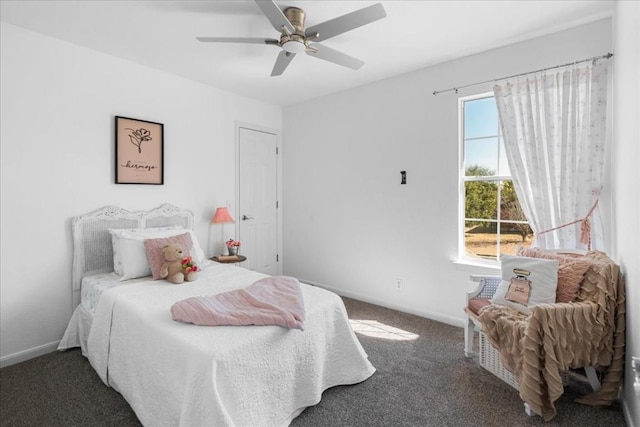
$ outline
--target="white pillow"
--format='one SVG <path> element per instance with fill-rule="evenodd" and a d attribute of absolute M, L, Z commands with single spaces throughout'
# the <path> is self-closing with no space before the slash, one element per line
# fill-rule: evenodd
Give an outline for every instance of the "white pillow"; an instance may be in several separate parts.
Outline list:
<path fill-rule="evenodd" d="M 170 237 L 188 232 L 190 233 L 193 244 L 192 248 L 189 248 L 189 252 L 196 263 L 201 265 L 205 260 L 204 253 L 201 248 L 193 231 L 177 227 L 168 227 L 141 229 L 108 229 L 112 236 L 112 240 L 114 260 L 114 269 L 115 273 L 121 276 L 120 280 L 122 281 L 151 275 L 151 268 L 149 263 L 144 245 L 144 240 L 148 239 L 164 237 Z"/>
<path fill-rule="evenodd" d="M 131 238 L 129 233 L 136 235 L 139 233 L 147 234 L 151 237 L 161 237 L 176 230 L 179 227 L 172 226 L 170 227 L 161 227 L 142 229 L 144 228 L 116 229 L 107 229 L 112 237 L 112 243 L 114 271 L 117 275 L 130 278 L 129 276 L 144 277 L 144 271 L 146 271 L 143 265 L 138 268 L 129 269 L 126 275 L 125 274 L 123 263 L 123 251 L 125 251 L 124 258 L 135 257 L 133 261 L 128 263 L 128 266 L 133 267 L 140 263 L 139 253 L 137 257 L 135 251 L 132 255 L 130 245 L 124 239 Z M 142 276 L 137 274 L 143 274 Z"/>
<path fill-rule="evenodd" d="M 527 314 L 531 313 L 531 307 L 537 304 L 550 303 L 555 303 L 557 283 L 558 261 L 554 260 L 507 255 L 501 255 L 501 261 L 502 281 L 498 287 L 494 296 L 491 300 L 492 303 L 506 306 Z M 511 292 L 514 292 L 514 287 L 510 288 L 512 279 L 516 279 L 513 286 L 518 285 L 528 280 L 530 285 L 530 292 L 526 303 L 517 302 L 517 298 L 513 298 Z M 516 296 L 520 292 L 515 292 Z"/>
<path fill-rule="evenodd" d="M 198 265 L 202 266 L 207 260 L 206 256 L 205 256 L 204 252 L 199 244 L 199 242 L 195 233 L 192 229 L 187 231 L 190 233 L 193 245 L 189 252 L 193 259 Z"/>

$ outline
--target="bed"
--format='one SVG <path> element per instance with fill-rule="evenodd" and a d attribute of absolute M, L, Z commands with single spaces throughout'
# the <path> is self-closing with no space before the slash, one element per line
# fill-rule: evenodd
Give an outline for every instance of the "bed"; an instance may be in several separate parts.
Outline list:
<path fill-rule="evenodd" d="M 369 378 L 375 371 L 351 328 L 342 300 L 335 294 L 320 288 L 300 283 L 305 313 L 304 330 L 275 326 L 200 326 L 174 321 L 170 312 L 172 305 L 187 298 L 218 294 L 245 288 L 267 276 L 233 265 L 217 263 L 201 258 L 199 276 L 196 281 L 178 285 L 144 276 L 121 280 L 118 255 L 125 256 L 121 248 L 115 250 L 113 234 L 136 230 L 146 231 L 169 229 L 192 230 L 194 216 L 190 211 L 166 204 L 150 211 L 132 212 L 111 206 L 74 218 L 72 224 L 74 248 L 73 269 L 73 291 L 75 308 L 58 350 L 79 347 L 105 384 L 122 393 L 144 426 L 286 426 L 307 407 L 319 403 L 323 390 L 338 385 L 356 384 Z M 193 239 L 192 256 L 199 247 L 192 232 Z"/>

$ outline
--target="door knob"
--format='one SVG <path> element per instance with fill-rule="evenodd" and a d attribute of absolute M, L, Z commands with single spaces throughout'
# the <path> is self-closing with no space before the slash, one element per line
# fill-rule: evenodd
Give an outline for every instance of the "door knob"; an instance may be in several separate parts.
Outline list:
<path fill-rule="evenodd" d="M 244 221 L 252 219 L 253 219 L 255 218 L 246 215 L 242 215 L 241 219 Z"/>

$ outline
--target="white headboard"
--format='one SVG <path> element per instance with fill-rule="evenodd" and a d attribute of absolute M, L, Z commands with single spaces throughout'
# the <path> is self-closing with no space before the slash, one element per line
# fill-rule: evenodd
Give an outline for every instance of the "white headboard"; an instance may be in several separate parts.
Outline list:
<path fill-rule="evenodd" d="M 85 276 L 113 271 L 113 250 L 111 236 L 108 231 L 109 228 L 141 228 L 171 226 L 180 226 L 186 229 L 193 229 L 194 216 L 192 212 L 169 204 L 164 204 L 152 210 L 132 212 L 115 206 L 107 206 L 84 215 L 74 217 L 72 221 L 73 249 L 73 269 L 72 274 L 73 296 L 73 305 L 74 309 L 80 302 L 80 289 L 82 280 Z"/>

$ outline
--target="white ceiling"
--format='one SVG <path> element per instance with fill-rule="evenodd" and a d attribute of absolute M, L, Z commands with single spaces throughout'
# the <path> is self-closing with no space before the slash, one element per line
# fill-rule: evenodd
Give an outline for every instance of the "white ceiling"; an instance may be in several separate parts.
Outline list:
<path fill-rule="evenodd" d="M 280 48 L 268 45 L 204 43 L 196 41 L 195 36 L 252 37 L 279 38 L 278 34 L 252 0 L 218 1 L 105 1 L 93 0 L 71 1 L 29 1 L 1 0 L 0 19 L 9 23 L 226 90 L 279 105 L 289 105 L 472 54 L 614 15 L 615 1 L 609 0 L 541 0 L 389 1 L 381 1 L 387 13 L 387 18 L 326 40 L 323 44 L 363 60 L 366 64 L 357 72 L 304 54 L 297 55 L 281 77 L 269 76 Z M 340 1 L 317 0 L 313 1 L 277 0 L 279 7 L 296 6 L 307 12 L 307 27 L 373 4 L 376 0 Z"/>

